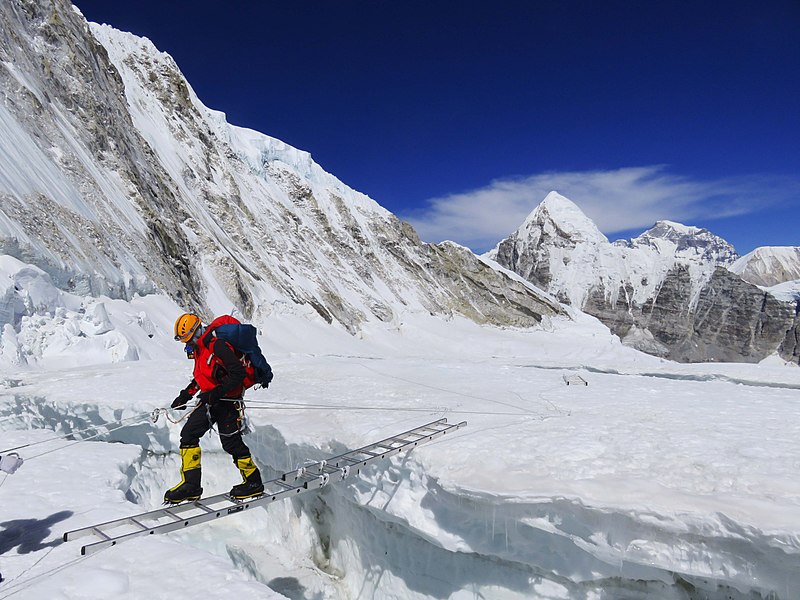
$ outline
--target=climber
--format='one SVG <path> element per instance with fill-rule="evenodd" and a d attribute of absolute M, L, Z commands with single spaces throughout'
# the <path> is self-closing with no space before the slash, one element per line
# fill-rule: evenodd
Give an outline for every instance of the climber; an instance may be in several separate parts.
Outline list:
<path fill-rule="evenodd" d="M 251 456 L 251 452 L 242 439 L 241 427 L 244 390 L 256 383 L 254 369 L 247 355 L 239 351 L 230 343 L 217 337 L 214 330 L 221 325 L 240 324 L 235 318 L 227 315 L 214 320 L 205 328 L 197 314 L 185 313 L 177 319 L 174 326 L 175 340 L 184 343 L 188 358 L 194 358 L 193 379 L 172 403 L 171 408 L 183 410 L 197 392 L 198 404 L 189 416 L 181 431 L 180 447 L 181 463 L 181 482 L 165 492 L 164 503 L 172 504 L 199 499 L 203 491 L 201 485 L 201 450 L 198 441 L 213 425 L 217 425 L 223 449 L 231 455 L 244 480 L 230 490 L 230 496 L 238 500 L 262 495 L 264 488 L 260 473 Z"/>

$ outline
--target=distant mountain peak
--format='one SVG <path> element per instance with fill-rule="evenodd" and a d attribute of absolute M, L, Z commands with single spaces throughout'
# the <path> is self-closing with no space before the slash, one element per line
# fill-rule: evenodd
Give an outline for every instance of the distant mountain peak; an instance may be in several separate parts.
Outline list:
<path fill-rule="evenodd" d="M 647 232 L 653 235 L 663 234 L 663 236 L 672 234 L 684 236 L 691 235 L 695 235 L 703 233 L 709 233 L 708 230 L 694 226 L 685 225 L 681 223 L 669 220 L 658 220 L 652 228 Z"/>
<path fill-rule="evenodd" d="M 794 246 L 767 246 L 758 248 L 740 258 L 728 267 L 731 271 L 737 274 L 750 283 L 766 287 L 770 287 L 791 281 L 800 280 L 800 247 Z"/>
<path fill-rule="evenodd" d="M 572 201 L 555 191 L 551 191 L 544 199 L 528 216 L 518 231 L 518 237 L 523 238 L 529 237 L 533 230 L 538 229 L 551 235 L 557 235 L 578 242 L 608 242 L 607 238 L 603 235 L 592 220 Z"/>
<path fill-rule="evenodd" d="M 648 246 L 656 249 L 662 253 L 669 250 L 663 244 L 674 244 L 673 251 L 678 258 L 691 259 L 694 255 L 713 264 L 730 265 L 738 256 L 733 246 L 722 238 L 712 233 L 707 229 L 694 226 L 689 226 L 669 220 L 659 220 L 648 230 L 630 241 L 628 247 L 637 247 Z"/>

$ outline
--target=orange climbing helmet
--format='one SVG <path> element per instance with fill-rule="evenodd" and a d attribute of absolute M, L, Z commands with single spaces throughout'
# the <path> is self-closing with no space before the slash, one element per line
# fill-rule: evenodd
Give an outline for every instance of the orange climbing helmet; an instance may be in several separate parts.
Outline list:
<path fill-rule="evenodd" d="M 187 343 L 191 341 L 195 333 L 201 324 L 200 318 L 196 315 L 192 313 L 184 313 L 178 317 L 174 326 L 175 340 L 180 342 Z"/>

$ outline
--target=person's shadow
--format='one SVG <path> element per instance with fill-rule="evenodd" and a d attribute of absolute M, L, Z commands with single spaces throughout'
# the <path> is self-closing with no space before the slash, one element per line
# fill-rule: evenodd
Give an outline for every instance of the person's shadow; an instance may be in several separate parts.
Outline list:
<path fill-rule="evenodd" d="M 72 516 L 73 511 L 60 511 L 42 520 L 36 519 L 19 519 L 0 523 L 0 527 L 4 528 L 0 533 L 0 556 L 17 547 L 18 554 L 25 554 L 38 551 L 48 547 L 55 547 L 64 542 L 60 539 L 44 543 L 51 533 L 51 526 Z"/>

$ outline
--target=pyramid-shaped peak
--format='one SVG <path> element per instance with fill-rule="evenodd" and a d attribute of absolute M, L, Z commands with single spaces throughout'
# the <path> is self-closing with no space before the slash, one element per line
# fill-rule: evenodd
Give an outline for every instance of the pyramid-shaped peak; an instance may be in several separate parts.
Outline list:
<path fill-rule="evenodd" d="M 557 214 L 561 213 L 565 214 L 574 213 L 578 213 L 585 216 L 577 204 L 556 191 L 550 191 L 542 201 L 539 206 L 547 209 L 552 214 Z"/>
<path fill-rule="evenodd" d="M 521 231 L 529 231 L 534 228 L 552 227 L 568 237 L 577 240 L 600 242 L 607 242 L 607 238 L 601 233 L 593 221 L 572 201 L 555 191 L 551 191 L 544 199 L 529 215 L 521 227 Z"/>

